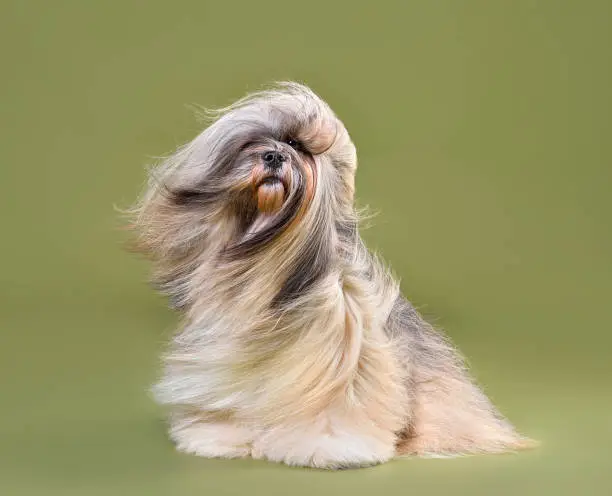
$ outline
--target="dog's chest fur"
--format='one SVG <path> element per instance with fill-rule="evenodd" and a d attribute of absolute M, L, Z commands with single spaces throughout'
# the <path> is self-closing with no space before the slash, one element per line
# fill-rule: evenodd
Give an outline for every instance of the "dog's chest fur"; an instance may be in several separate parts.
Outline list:
<path fill-rule="evenodd" d="M 280 308 L 273 304 L 281 283 L 269 260 L 261 260 L 240 272 L 234 267 L 224 267 L 225 274 L 212 274 L 200 281 L 201 300 L 191 308 L 189 324 L 175 337 L 166 359 L 166 372 L 154 390 L 161 402 L 196 408 L 213 416 L 226 416 L 265 424 L 311 416 L 333 404 L 348 410 L 357 407 L 372 420 L 403 426 L 407 413 L 405 382 L 407 363 L 401 364 L 396 353 L 398 346 L 385 330 L 386 321 L 398 294 L 397 285 L 360 242 L 347 260 L 346 253 L 301 296 Z M 281 261 L 276 264 L 278 273 L 287 272 Z"/>

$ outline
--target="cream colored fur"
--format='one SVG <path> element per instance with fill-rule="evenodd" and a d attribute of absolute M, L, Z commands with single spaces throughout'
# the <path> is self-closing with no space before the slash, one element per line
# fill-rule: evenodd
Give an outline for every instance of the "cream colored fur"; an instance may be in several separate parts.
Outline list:
<path fill-rule="evenodd" d="M 140 249 L 153 259 L 156 280 L 183 315 L 183 323 L 164 358 L 164 374 L 154 389 L 157 401 L 170 407 L 170 436 L 179 450 L 207 457 L 254 457 L 294 465 L 327 468 L 365 466 L 383 462 L 400 453 L 439 455 L 499 451 L 522 447 L 526 442 L 496 410 L 469 377 L 460 357 L 450 344 L 427 324 L 399 293 L 398 285 L 383 265 L 361 243 L 353 201 L 356 150 L 346 130 L 328 106 L 307 87 L 288 82 L 275 89 L 250 96 L 219 112 L 215 123 L 153 171 L 146 191 L 133 213 Z M 276 213 L 258 212 L 253 171 L 263 171 L 261 149 L 282 153 L 285 160 L 278 174 L 288 188 L 281 209 Z"/>

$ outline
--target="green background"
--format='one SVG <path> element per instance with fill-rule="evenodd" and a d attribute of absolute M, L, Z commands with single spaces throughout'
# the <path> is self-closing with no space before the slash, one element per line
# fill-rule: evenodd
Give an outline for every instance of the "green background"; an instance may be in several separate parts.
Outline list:
<path fill-rule="evenodd" d="M 0 238 L 0 494 L 22 495 L 409 494 L 612 494 L 611 416 L 612 176 L 612 3 L 607 1 L 306 1 L 302 2 L 112 1 L 4 1 L 0 8 Z M 402 459 L 371 469 L 330 473 L 297 469 L 256 461 L 207 460 L 176 453 L 165 436 L 161 412 L 146 394 L 159 369 L 158 356 L 177 318 L 146 285 L 147 264 L 122 250 L 126 237 L 113 205 L 127 207 L 141 189 L 146 164 L 194 136 L 200 128 L 187 104 L 220 106 L 279 78 L 306 81 L 332 105 L 351 131 L 359 151 L 358 193 L 360 202 L 380 213 L 364 236 L 394 267 L 409 298 L 452 336 L 497 404 L 523 432 L 544 442 L 540 449 L 522 454 L 445 460 Z"/>

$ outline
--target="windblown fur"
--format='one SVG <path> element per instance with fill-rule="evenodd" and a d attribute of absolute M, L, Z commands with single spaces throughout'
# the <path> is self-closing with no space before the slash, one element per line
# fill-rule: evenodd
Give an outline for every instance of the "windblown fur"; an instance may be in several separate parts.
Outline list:
<path fill-rule="evenodd" d="M 139 248 L 151 257 L 155 267 L 154 280 L 185 318 L 166 355 L 164 375 L 154 389 L 158 402 L 170 406 L 170 434 L 180 450 L 210 457 L 255 457 L 297 465 L 327 468 L 370 465 L 388 460 L 396 454 L 441 455 L 504 451 L 522 447 L 526 442 L 498 412 L 470 378 L 460 357 L 451 345 L 425 321 L 400 294 L 397 283 L 383 265 L 369 253 L 360 238 L 354 202 L 355 148 L 346 130 L 328 106 L 306 86 L 286 82 L 269 91 L 254 94 L 217 113 L 213 124 L 151 172 L 148 188 L 133 212 Z"/>

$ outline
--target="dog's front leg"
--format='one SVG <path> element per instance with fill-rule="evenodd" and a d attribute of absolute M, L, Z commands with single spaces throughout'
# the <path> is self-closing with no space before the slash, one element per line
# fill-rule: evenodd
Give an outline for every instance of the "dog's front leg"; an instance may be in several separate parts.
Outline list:
<path fill-rule="evenodd" d="M 183 412 L 171 414 L 169 435 L 179 451 L 209 458 L 241 458 L 250 456 L 253 437 L 252 430 L 229 419 L 216 419 L 194 412 L 187 413 Z"/>
<path fill-rule="evenodd" d="M 325 413 L 320 415 L 311 423 L 279 426 L 266 428 L 253 442 L 252 457 L 278 462 L 294 466 L 303 466 L 327 469 L 336 469 L 371 466 L 387 461 L 394 456 L 395 437 L 394 433 L 374 426 L 370 423 L 361 423 L 360 419 L 354 418 L 350 415 L 339 415 Z"/>

